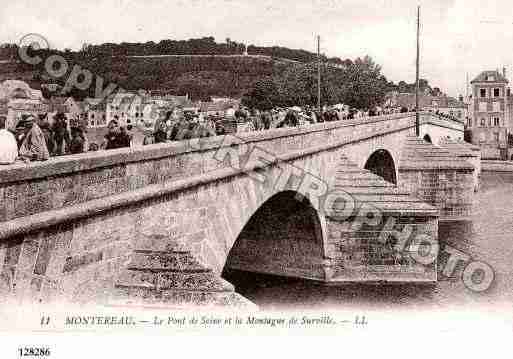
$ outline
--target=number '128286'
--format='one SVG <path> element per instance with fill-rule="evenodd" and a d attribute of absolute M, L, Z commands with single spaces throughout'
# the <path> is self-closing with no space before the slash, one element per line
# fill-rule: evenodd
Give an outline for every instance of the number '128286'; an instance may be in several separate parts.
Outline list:
<path fill-rule="evenodd" d="M 18 348 L 18 353 L 20 357 L 27 357 L 31 356 L 36 357 L 49 357 L 51 353 L 50 348 L 46 347 L 20 347 L 22 348 Z"/>

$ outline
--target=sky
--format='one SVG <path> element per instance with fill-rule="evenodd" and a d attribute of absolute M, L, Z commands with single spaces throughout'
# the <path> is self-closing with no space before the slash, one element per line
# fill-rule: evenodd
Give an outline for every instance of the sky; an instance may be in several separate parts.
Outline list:
<path fill-rule="evenodd" d="M 509 78 L 513 79 L 513 8 L 508 0 L 428 0 L 424 1 L 400 0 L 212 0 L 52 0 L 18 0 L 3 4 L 3 10 L 0 14 L 0 42 L 18 42 L 25 34 L 36 33 L 45 37 L 53 48 L 80 48 L 83 43 L 97 44 L 107 42 L 157 42 L 163 39 L 184 39 L 212 36 L 219 42 L 224 42 L 227 37 L 234 41 L 261 46 L 277 45 L 316 51 L 316 35 L 321 35 L 321 51 L 329 57 L 354 58 L 369 55 L 382 67 L 382 72 L 389 80 L 415 82 L 416 26 L 416 6 L 421 5 L 421 77 L 428 79 L 432 86 L 437 86 L 452 96 L 465 95 L 467 73 L 471 81 L 480 71 L 507 68 Z"/>

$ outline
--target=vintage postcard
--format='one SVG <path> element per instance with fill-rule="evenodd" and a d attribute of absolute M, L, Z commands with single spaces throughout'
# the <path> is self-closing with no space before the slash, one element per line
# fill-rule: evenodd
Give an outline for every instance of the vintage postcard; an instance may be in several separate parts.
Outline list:
<path fill-rule="evenodd" d="M 395 357 L 489 355 L 489 351 L 480 352 L 479 344 L 494 340 L 494 347 L 510 345 L 513 328 L 513 87 L 513 10 L 509 1 L 303 0 L 89 0 L 3 1 L 0 27 L 0 358 L 77 358 L 206 357 L 219 350 L 221 356 L 299 356 L 330 355 L 370 357 L 388 352 Z"/>

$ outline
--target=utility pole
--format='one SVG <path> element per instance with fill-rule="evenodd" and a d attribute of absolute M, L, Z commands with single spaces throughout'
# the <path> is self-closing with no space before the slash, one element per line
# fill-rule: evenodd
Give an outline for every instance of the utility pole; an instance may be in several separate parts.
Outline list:
<path fill-rule="evenodd" d="M 420 134 L 420 130 L 419 109 L 419 57 L 420 49 L 419 45 L 420 29 L 420 6 L 418 6 L 417 17 L 417 36 L 416 69 L 416 106 L 415 127 L 415 131 L 417 138 Z"/>
<path fill-rule="evenodd" d="M 318 84 L 317 83 L 318 91 L 317 95 L 318 95 L 317 101 L 317 105 L 319 113 L 320 115 L 321 113 L 321 88 L 320 90 L 321 82 L 321 66 L 320 61 L 321 63 L 320 54 L 320 37 L 318 34 L 317 39 L 317 60 Z"/>
<path fill-rule="evenodd" d="M 466 100 L 468 100 L 469 94 L 469 75 L 467 71 L 466 76 Z"/>

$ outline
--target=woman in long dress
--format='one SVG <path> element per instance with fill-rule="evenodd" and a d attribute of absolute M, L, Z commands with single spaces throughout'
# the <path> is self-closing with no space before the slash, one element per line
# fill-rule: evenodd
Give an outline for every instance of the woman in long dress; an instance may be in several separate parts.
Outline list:
<path fill-rule="evenodd" d="M 32 120 L 32 126 L 28 133 L 24 139 L 20 148 L 19 153 L 21 158 L 27 161 L 43 161 L 48 160 L 49 156 L 49 152 L 46 143 L 44 135 L 35 118 L 32 116 L 26 120 Z"/>

